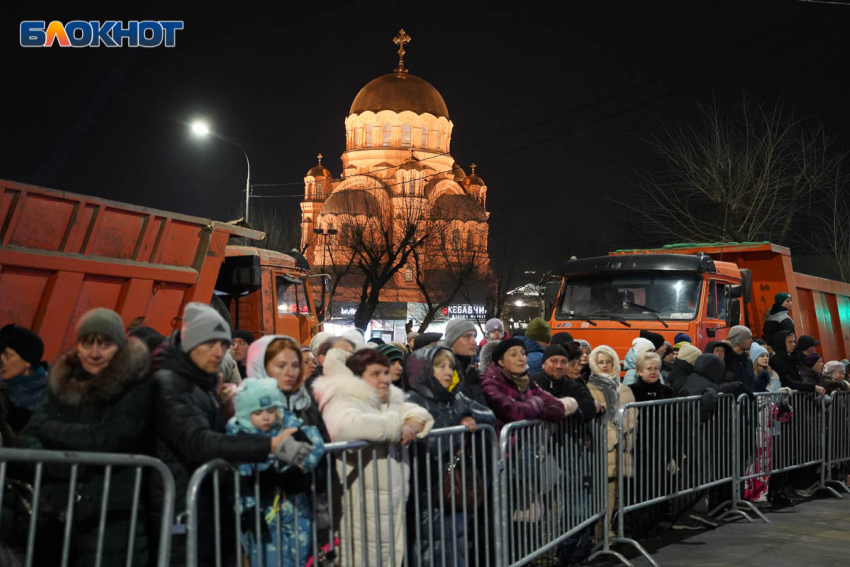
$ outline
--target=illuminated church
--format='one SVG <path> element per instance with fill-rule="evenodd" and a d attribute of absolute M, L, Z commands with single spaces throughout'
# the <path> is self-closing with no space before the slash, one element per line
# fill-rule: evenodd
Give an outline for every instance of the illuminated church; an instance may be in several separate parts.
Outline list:
<path fill-rule="evenodd" d="M 449 154 L 453 125 L 444 99 L 430 83 L 408 72 L 404 65 L 405 44 L 411 39 L 402 29 L 393 41 L 398 45 L 399 63 L 394 72 L 376 78 L 365 85 L 355 97 L 345 121 L 346 149 L 341 158 L 343 171 L 336 177 L 321 161 L 304 176 L 304 199 L 301 204 L 302 249 L 311 265 L 317 267 L 331 265 L 330 255 L 344 255 L 344 227 L 358 216 L 404 211 L 420 202 L 449 225 L 443 244 L 461 250 L 477 249 L 482 269 L 487 270 L 488 213 L 486 209 L 487 186 L 475 172 L 474 163 L 468 176 Z M 397 273 L 393 282 L 381 291 L 381 305 L 422 302 L 413 274 L 414 266 L 408 265 Z M 361 289 L 357 287 L 337 294 L 334 301 L 356 301 Z M 330 317 L 338 319 L 347 312 L 335 309 Z M 393 318 L 402 318 L 403 308 L 399 305 Z"/>

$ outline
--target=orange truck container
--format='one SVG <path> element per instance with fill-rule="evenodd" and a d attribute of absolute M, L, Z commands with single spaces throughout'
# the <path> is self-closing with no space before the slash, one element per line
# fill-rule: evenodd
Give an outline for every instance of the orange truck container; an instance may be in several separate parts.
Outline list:
<path fill-rule="evenodd" d="M 180 327 L 183 306 L 192 300 L 212 305 L 235 322 L 234 328 L 250 330 L 256 334 L 288 334 L 305 343 L 314 336 L 321 321 L 312 301 L 306 261 L 285 254 L 244 246 L 227 246 L 231 236 L 262 240 L 264 233 L 224 223 L 8 181 L 0 179 L 0 325 L 14 323 L 35 330 L 45 342 L 45 360 L 52 362 L 59 353 L 73 345 L 75 324 L 83 313 L 98 306 L 113 309 L 121 315 L 126 327 L 147 325 L 166 335 Z"/>
<path fill-rule="evenodd" d="M 790 249 L 764 242 L 758 243 L 676 244 L 657 249 L 621 250 L 602 257 L 568 261 L 550 324 L 552 332 L 566 331 L 594 345 L 609 344 L 623 358 L 641 329 L 661 333 L 671 344 L 676 333 L 685 332 L 701 350 L 709 341 L 725 339 L 731 325 L 747 325 L 756 337 L 762 337 L 763 324 L 778 292 L 789 292 L 793 301 L 791 312 L 798 336 L 806 334 L 821 340 L 819 351 L 826 361 L 847 358 L 850 353 L 850 284 L 793 272 Z"/>

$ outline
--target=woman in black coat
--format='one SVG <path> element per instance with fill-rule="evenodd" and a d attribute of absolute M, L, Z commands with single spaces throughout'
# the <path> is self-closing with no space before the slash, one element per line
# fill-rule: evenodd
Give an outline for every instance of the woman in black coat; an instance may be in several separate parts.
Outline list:
<path fill-rule="evenodd" d="M 805 380 L 801 378 L 799 370 L 802 360 L 800 354 L 796 349 L 796 337 L 792 331 L 783 330 L 774 334 L 770 339 L 770 344 L 774 350 L 774 355 L 770 357 L 769 365 L 779 375 L 781 386 L 804 392 L 824 394 L 825 390 L 815 382 Z"/>
<path fill-rule="evenodd" d="M 149 390 L 146 382 L 150 365 L 150 355 L 145 343 L 135 338 L 126 339 L 121 317 L 112 310 L 98 308 L 85 314 L 77 326 L 77 343 L 75 349 L 59 357 L 50 374 L 47 399 L 20 434 L 19 444 L 22 448 L 67 451 L 146 454 L 151 452 L 153 440 L 150 417 Z M 73 513 L 74 526 L 71 547 L 71 565 L 86 566 L 95 564 L 102 494 L 105 479 L 103 467 L 80 467 L 77 482 L 77 501 Z M 117 468 L 112 471 L 101 562 L 102 566 L 125 565 L 132 510 L 136 471 L 131 468 Z M 70 467 L 57 465 L 44 468 L 43 497 L 55 510 L 64 510 L 67 504 Z M 138 515 L 136 521 L 131 565 L 147 566 L 149 551 L 144 498 L 140 498 Z M 45 546 L 61 546 L 61 541 L 50 541 Z"/>

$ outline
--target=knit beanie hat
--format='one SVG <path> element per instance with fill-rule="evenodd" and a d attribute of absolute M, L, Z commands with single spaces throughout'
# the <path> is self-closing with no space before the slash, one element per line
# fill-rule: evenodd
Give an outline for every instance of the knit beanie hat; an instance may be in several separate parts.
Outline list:
<path fill-rule="evenodd" d="M 446 346 L 451 349 L 458 339 L 467 332 L 476 331 L 474 324 L 469 319 L 452 319 L 447 324 L 445 332 L 445 340 Z"/>
<path fill-rule="evenodd" d="M 558 344 L 562 345 L 576 341 L 573 337 L 569 332 L 562 331 L 556 333 L 552 335 L 550 342 L 552 344 Z"/>
<path fill-rule="evenodd" d="M 504 324 L 500 319 L 496 318 L 491 318 L 486 322 L 485 327 L 485 331 L 488 333 L 492 331 L 500 331 L 504 332 Z"/>
<path fill-rule="evenodd" d="M 562 356 L 568 359 L 568 354 L 564 347 L 560 345 L 551 345 L 545 349 L 542 358 L 542 362 L 544 362 L 549 358 L 553 356 Z"/>
<path fill-rule="evenodd" d="M 6 347 L 10 348 L 16 352 L 22 359 L 34 367 L 38 366 L 41 363 L 44 350 L 43 342 L 39 336 L 31 330 L 11 324 L 9 324 L 0 329 L 0 350 Z"/>
<path fill-rule="evenodd" d="M 822 358 L 820 354 L 814 353 L 807 355 L 802 359 L 802 364 L 812 369 L 818 361 Z"/>
<path fill-rule="evenodd" d="M 652 332 L 644 329 L 640 331 L 640 337 L 649 340 L 653 344 L 653 348 L 656 350 L 660 349 L 664 345 L 665 341 L 662 335 L 658 333 Z"/>
<path fill-rule="evenodd" d="M 632 349 L 636 357 L 643 353 L 648 351 L 655 350 L 654 344 L 649 340 L 645 338 L 639 337 L 632 340 Z"/>
<path fill-rule="evenodd" d="M 674 345 L 678 343 L 684 342 L 691 343 L 693 342 L 690 337 L 690 336 L 683 332 L 679 332 L 681 333 L 677 333 L 674 337 Z M 673 347 L 676 348 L 678 347 Z"/>
<path fill-rule="evenodd" d="M 797 340 L 797 350 L 802 352 L 814 346 L 817 346 L 821 344 L 821 341 L 809 335 L 801 335 Z"/>
<path fill-rule="evenodd" d="M 231 341 L 231 333 L 230 326 L 216 310 L 209 306 L 199 302 L 190 302 L 185 306 L 181 332 L 181 347 L 184 352 L 188 353 L 198 346 L 209 341 L 218 340 Z"/>
<path fill-rule="evenodd" d="M 845 372 L 845 366 L 842 362 L 835 360 L 827 362 L 824 366 L 823 371 L 824 376 L 831 376 L 835 373 L 840 371 L 843 375 Z"/>
<path fill-rule="evenodd" d="M 540 342 L 549 343 L 551 340 L 551 331 L 548 325 L 544 319 L 540 317 L 536 317 L 530 322 L 525 332 L 525 336 L 530 339 Z"/>
<path fill-rule="evenodd" d="M 678 358 L 683 360 L 688 363 L 692 365 L 696 362 L 697 359 L 702 353 L 700 349 L 689 343 L 684 343 L 681 347 L 678 354 Z"/>
<path fill-rule="evenodd" d="M 502 360 L 508 350 L 513 347 L 518 346 L 522 347 L 525 351 L 525 343 L 520 339 L 516 337 L 501 341 L 494 348 L 492 355 L 492 362 L 495 364 Z"/>
<path fill-rule="evenodd" d="M 753 343 L 751 347 L 749 352 L 751 361 L 754 362 L 763 354 L 770 354 L 763 346 Z"/>
<path fill-rule="evenodd" d="M 397 360 L 401 362 L 404 358 L 404 353 L 400 349 L 395 346 L 391 344 L 385 344 L 377 346 L 375 350 L 380 353 L 387 357 L 390 362 Z"/>
<path fill-rule="evenodd" d="M 119 314 L 112 310 L 104 308 L 95 308 L 85 313 L 76 325 L 76 338 L 78 340 L 87 335 L 94 334 L 100 334 L 106 336 L 114 342 L 121 348 L 125 346 L 127 341 L 123 322 Z"/>
<path fill-rule="evenodd" d="M 579 339 L 575 341 L 578 344 L 579 348 L 584 349 L 592 350 L 591 344 L 587 341 L 583 339 Z"/>
<path fill-rule="evenodd" d="M 731 328 L 727 337 L 727 340 L 730 345 L 734 347 L 743 344 L 747 340 L 752 338 L 752 332 L 747 327 L 740 325 L 736 325 Z"/>
<path fill-rule="evenodd" d="M 776 294 L 775 293 L 774 300 L 776 305 L 780 305 L 786 301 L 790 296 L 791 295 L 785 292 L 780 292 Z"/>
<path fill-rule="evenodd" d="M 278 387 L 276 380 L 269 378 L 246 378 L 236 393 L 235 404 L 235 417 L 240 426 L 245 428 L 256 429 L 251 423 L 250 417 L 253 412 L 273 407 L 283 410 L 284 406 L 283 396 Z"/>
<path fill-rule="evenodd" d="M 241 339 L 249 345 L 253 343 L 255 339 L 254 334 L 247 330 L 243 330 L 241 329 L 234 332 L 232 336 L 234 340 L 237 339 Z"/>

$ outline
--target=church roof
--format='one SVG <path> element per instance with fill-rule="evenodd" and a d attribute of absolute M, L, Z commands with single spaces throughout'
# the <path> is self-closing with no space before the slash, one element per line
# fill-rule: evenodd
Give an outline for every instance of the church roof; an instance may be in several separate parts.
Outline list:
<path fill-rule="evenodd" d="M 322 154 L 318 154 L 318 164 L 307 172 L 306 176 L 311 176 L 315 178 L 321 177 L 332 178 L 332 173 L 321 164 Z"/>
<path fill-rule="evenodd" d="M 361 89 L 355 98 L 350 110 L 350 114 L 359 114 L 366 111 L 378 112 L 382 110 L 390 110 L 396 112 L 411 111 L 417 114 L 429 113 L 437 117 L 449 117 L 447 107 L 441 95 L 431 84 L 417 76 L 406 73 L 397 72 L 381 76 L 371 81 Z"/>
<path fill-rule="evenodd" d="M 339 190 L 332 193 L 323 204 L 321 208 L 320 214 L 340 214 L 376 216 L 380 213 L 380 207 L 377 198 L 366 190 Z"/>
<path fill-rule="evenodd" d="M 471 197 L 467 195 L 453 194 L 444 194 L 437 198 L 434 204 L 433 211 L 434 218 L 439 220 L 452 221 L 456 220 L 465 222 L 470 221 L 487 222 L 487 217 L 482 207 Z"/>

